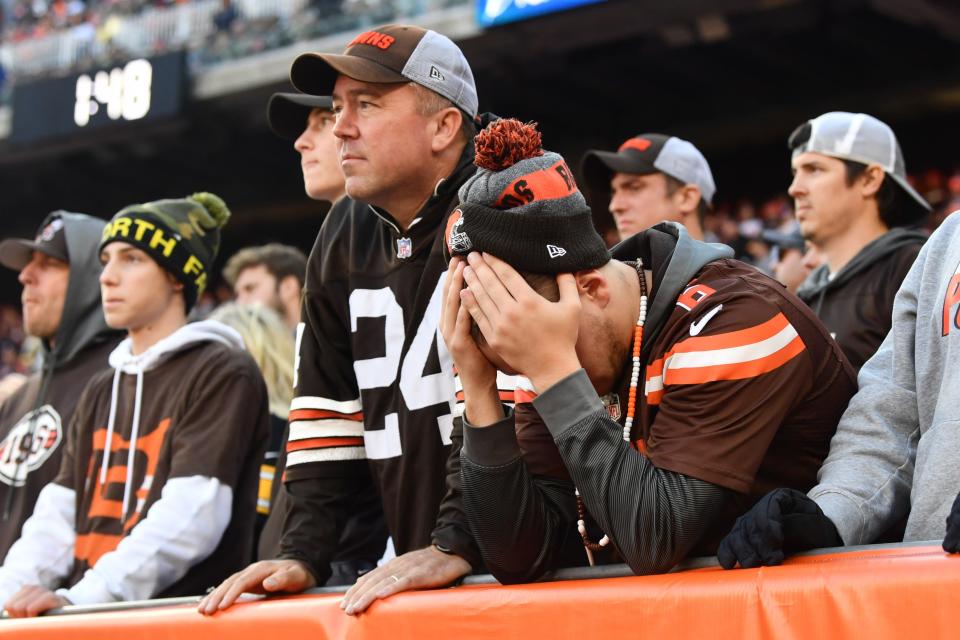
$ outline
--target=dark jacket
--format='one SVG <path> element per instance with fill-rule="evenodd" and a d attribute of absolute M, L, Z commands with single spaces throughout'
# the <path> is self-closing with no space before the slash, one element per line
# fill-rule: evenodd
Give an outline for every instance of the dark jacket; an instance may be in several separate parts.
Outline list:
<path fill-rule="evenodd" d="M 809 305 L 835 338 L 856 371 L 875 353 L 890 329 L 894 297 L 927 238 L 927 233 L 913 229 L 895 228 L 865 246 L 855 257 L 831 278 L 826 264 L 814 270 L 797 291 L 797 296 Z"/>
<path fill-rule="evenodd" d="M 24 521 L 31 515 L 39 492 L 55 477 L 59 468 L 65 432 L 82 390 L 95 373 L 106 368 L 108 355 L 120 340 L 121 334 L 108 328 L 103 317 L 98 280 L 101 269 L 97 249 L 105 221 L 85 215 L 61 212 L 70 263 L 70 274 L 62 318 L 52 348 L 49 342 L 43 341 L 42 370 L 33 376 L 0 406 L 0 462 L 0 564 L 13 543 L 19 538 Z"/>

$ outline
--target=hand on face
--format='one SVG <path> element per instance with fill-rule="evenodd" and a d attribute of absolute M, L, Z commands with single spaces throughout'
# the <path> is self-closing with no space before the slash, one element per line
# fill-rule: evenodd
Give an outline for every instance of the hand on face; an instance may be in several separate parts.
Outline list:
<path fill-rule="evenodd" d="M 560 297 L 558 302 L 551 302 L 533 290 L 518 272 L 504 262 L 488 254 L 472 253 L 468 257 L 469 266 L 464 269 L 464 279 L 469 287 L 460 292 L 462 303 L 477 324 L 489 347 L 511 368 L 530 379 L 539 392 L 579 369 L 580 365 L 576 352 L 581 310 L 577 281 L 573 274 L 561 274 L 557 276 Z"/>
<path fill-rule="evenodd" d="M 450 262 L 443 294 L 444 301 L 440 321 L 440 330 L 458 372 L 464 385 L 488 386 L 496 383 L 496 370 L 493 364 L 484 356 L 471 333 L 471 317 L 461 302 L 461 291 L 464 287 L 464 279 L 463 275 L 466 264 L 462 258 L 454 257 Z"/>
<path fill-rule="evenodd" d="M 464 411 L 471 425 L 477 427 L 488 426 L 497 422 L 503 417 L 503 410 L 497 387 L 497 369 L 482 352 L 473 337 L 471 316 L 461 303 L 460 294 L 464 286 L 463 274 L 466 264 L 462 258 L 454 257 L 450 263 L 444 288 L 443 306 L 440 321 L 440 330 L 458 372 L 464 395 Z"/>

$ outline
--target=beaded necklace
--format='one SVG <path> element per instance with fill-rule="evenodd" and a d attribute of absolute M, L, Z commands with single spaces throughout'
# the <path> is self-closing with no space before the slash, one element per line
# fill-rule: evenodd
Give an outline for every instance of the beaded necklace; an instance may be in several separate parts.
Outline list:
<path fill-rule="evenodd" d="M 635 414 L 637 393 L 641 363 L 640 357 L 642 345 L 643 331 L 647 310 L 647 290 L 642 259 L 637 258 L 635 266 L 638 275 L 640 290 L 640 307 L 637 321 L 635 327 L 632 348 L 632 366 L 629 390 L 627 411 L 622 434 L 623 440 L 629 443 Z M 591 541 L 587 532 L 585 523 L 586 511 L 579 490 L 575 488 L 576 503 L 578 516 L 577 527 L 582 539 L 588 558 L 590 566 L 594 566 L 594 559 L 593 554 L 608 545 L 610 541 L 609 536 L 605 534 L 597 544 Z"/>

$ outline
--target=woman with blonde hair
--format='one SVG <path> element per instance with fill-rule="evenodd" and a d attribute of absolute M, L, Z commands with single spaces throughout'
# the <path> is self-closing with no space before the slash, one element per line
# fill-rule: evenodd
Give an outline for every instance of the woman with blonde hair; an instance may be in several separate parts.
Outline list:
<path fill-rule="evenodd" d="M 270 417 L 270 432 L 267 448 L 261 468 L 257 507 L 257 519 L 255 533 L 255 549 L 280 485 L 283 466 L 284 436 L 290 404 L 293 396 L 294 340 L 279 314 L 267 307 L 260 305 L 246 306 L 228 302 L 214 311 L 209 318 L 226 324 L 241 334 L 247 350 L 258 366 L 266 383 L 268 393 Z"/>

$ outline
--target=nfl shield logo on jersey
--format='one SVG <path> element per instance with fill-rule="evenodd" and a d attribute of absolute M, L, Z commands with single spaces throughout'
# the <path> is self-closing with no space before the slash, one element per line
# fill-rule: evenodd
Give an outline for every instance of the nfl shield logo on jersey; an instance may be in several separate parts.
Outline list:
<path fill-rule="evenodd" d="M 397 239 L 397 255 L 399 259 L 406 259 L 411 257 L 413 253 L 413 247 L 412 240 L 406 237 Z"/>
<path fill-rule="evenodd" d="M 612 393 L 603 396 L 601 399 L 610 418 L 617 421 L 621 418 L 621 408 L 618 394 Z"/>

